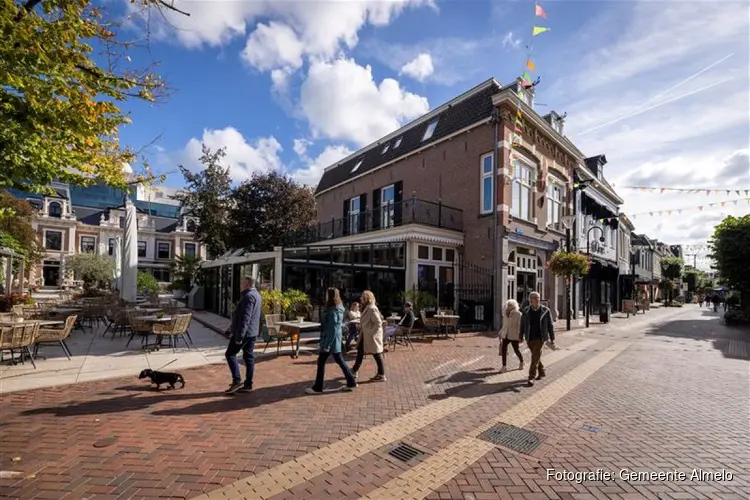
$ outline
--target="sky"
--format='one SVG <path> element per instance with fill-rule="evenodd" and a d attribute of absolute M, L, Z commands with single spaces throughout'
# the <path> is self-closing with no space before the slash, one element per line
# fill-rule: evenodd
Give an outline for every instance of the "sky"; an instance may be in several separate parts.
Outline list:
<path fill-rule="evenodd" d="M 143 152 L 158 171 L 170 173 L 180 164 L 198 170 L 201 144 L 225 148 L 233 179 L 239 183 L 257 171 L 279 170 L 314 186 L 325 167 L 490 77 L 509 84 L 522 73 L 529 43 L 539 82 L 536 101 L 539 112 L 567 113 L 564 134 L 588 156 L 605 154 L 608 162 L 603 173 L 625 201 L 622 210 L 635 216 L 636 231 L 672 244 L 703 244 L 724 215 L 750 213 L 749 202 L 731 203 L 746 195 L 645 191 L 626 187 L 750 189 L 750 64 L 750 3 L 727 1 L 541 1 L 547 21 L 534 17 L 534 3 L 528 0 L 377 0 L 347 1 L 175 0 L 174 5 L 191 16 L 168 12 L 162 17 L 152 13 L 148 22 L 149 52 L 133 54 L 134 64 L 152 57 L 174 91 L 166 102 L 157 104 L 127 103 L 133 123 L 121 131 L 121 142 Z M 140 9 L 125 0 L 106 0 L 121 7 L 131 33 L 144 34 L 145 24 Z M 535 20 L 551 30 L 532 38 Z M 683 212 L 649 216 L 648 212 L 691 207 Z M 181 186 L 181 175 L 171 174 L 166 185 Z M 724 205 L 697 210 L 696 206 L 729 201 Z"/>

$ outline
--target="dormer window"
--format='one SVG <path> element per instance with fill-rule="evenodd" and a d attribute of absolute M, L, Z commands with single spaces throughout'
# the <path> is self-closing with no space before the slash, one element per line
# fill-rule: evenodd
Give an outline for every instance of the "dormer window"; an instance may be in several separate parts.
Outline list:
<path fill-rule="evenodd" d="M 54 217 L 59 218 L 62 216 L 62 207 L 60 203 L 56 202 L 51 202 L 48 206 L 48 214 L 50 217 Z"/>
<path fill-rule="evenodd" d="M 355 165 L 350 172 L 351 173 L 353 173 L 357 171 L 361 166 L 363 162 L 363 159 L 359 159 L 357 163 Z"/>
<path fill-rule="evenodd" d="M 386 143 L 381 152 L 381 154 L 385 154 L 389 149 L 390 147 L 390 143 Z"/>
<path fill-rule="evenodd" d="M 397 149 L 400 145 L 402 141 L 402 137 L 398 137 L 400 138 L 397 138 L 394 144 L 393 149 Z"/>
<path fill-rule="evenodd" d="M 435 131 L 436 127 L 438 123 L 438 118 L 436 118 L 429 122 L 425 130 L 425 132 L 423 136 L 422 141 L 423 142 L 430 139 L 433 135 Z"/>

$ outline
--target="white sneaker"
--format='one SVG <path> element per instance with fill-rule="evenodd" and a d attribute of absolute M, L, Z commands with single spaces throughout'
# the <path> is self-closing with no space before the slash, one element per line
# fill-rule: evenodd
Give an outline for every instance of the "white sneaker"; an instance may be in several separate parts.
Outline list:
<path fill-rule="evenodd" d="M 500 369 L 500 373 L 505 373 L 507 372 L 507 368 L 508 367 L 504 366 Z"/>

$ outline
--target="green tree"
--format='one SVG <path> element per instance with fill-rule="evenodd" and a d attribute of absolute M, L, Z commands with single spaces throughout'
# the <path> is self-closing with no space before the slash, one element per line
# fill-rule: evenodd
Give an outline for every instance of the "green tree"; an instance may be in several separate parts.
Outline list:
<path fill-rule="evenodd" d="M 682 259 L 675 257 L 663 257 L 661 260 L 661 271 L 663 279 L 659 286 L 665 292 L 667 304 L 671 304 L 674 291 L 676 288 L 676 281 L 680 279 L 682 275 L 683 265 Z"/>
<path fill-rule="evenodd" d="M 166 86 L 150 67 L 137 69 L 127 54 L 136 47 L 133 41 L 124 41 L 118 34 L 125 22 L 121 15 L 106 11 L 106 3 L 83 0 L 0 0 L 0 144 L 0 187 L 9 186 L 32 192 L 43 191 L 52 180 L 81 184 L 99 181 L 124 188 L 126 182 L 122 163 L 134 161 L 134 153 L 120 144 L 118 130 L 131 120 L 120 108 L 122 103 L 132 100 L 154 102 L 165 96 Z M 142 0 L 144 7 L 171 8 L 158 0 Z"/>
<path fill-rule="evenodd" d="M 38 263 L 41 257 L 41 246 L 37 235 L 32 226 L 32 220 L 36 210 L 26 201 L 15 197 L 3 190 L 0 194 L 0 246 L 7 247 L 16 252 L 22 254 L 29 263 Z"/>
<path fill-rule="evenodd" d="M 312 189 L 301 185 L 288 176 L 275 172 L 256 174 L 235 189 L 232 194 L 230 206 L 230 246 L 234 248 L 245 248 L 250 251 L 267 251 L 284 243 L 288 235 L 292 231 L 308 227 L 316 220 L 316 210 Z"/>
<path fill-rule="evenodd" d="M 714 228 L 714 232 L 709 244 L 712 252 L 711 256 L 714 261 L 716 269 L 724 282 L 730 287 L 740 291 L 743 309 L 750 313 L 750 253 L 750 214 L 739 217 L 728 216 Z"/>
<path fill-rule="evenodd" d="M 157 293 L 160 289 L 158 280 L 151 274 L 147 272 L 143 271 L 139 271 L 137 275 L 137 288 L 139 292 L 146 293 Z"/>
<path fill-rule="evenodd" d="M 171 264 L 173 279 L 171 286 L 172 290 L 182 290 L 189 293 L 194 283 L 198 282 L 201 260 L 199 256 L 177 256 Z"/>
<path fill-rule="evenodd" d="M 84 289 L 99 288 L 109 288 L 114 280 L 115 266 L 115 261 L 109 257 L 92 253 L 80 253 L 66 257 L 65 264 L 66 269 L 72 271 L 76 279 L 81 279 L 84 283 Z"/>
<path fill-rule="evenodd" d="M 228 249 L 228 200 L 232 193 L 231 179 L 229 175 L 229 168 L 222 166 L 222 161 L 226 155 L 224 148 L 213 151 L 203 144 L 202 155 L 199 159 L 204 168 L 199 173 L 194 173 L 182 165 L 179 168 L 185 180 L 185 189 L 173 197 L 188 209 L 188 214 L 196 216 L 199 221 L 196 228 L 196 237 L 198 241 L 206 245 L 210 257 L 218 257 Z"/>

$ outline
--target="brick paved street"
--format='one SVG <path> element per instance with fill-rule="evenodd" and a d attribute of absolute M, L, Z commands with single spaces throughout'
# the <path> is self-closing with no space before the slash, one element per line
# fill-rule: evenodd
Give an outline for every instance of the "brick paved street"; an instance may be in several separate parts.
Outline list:
<path fill-rule="evenodd" d="M 418 343 L 414 351 L 400 348 L 386 356 L 388 383 L 362 383 L 356 392 L 305 396 L 315 369 L 313 356 L 271 358 L 258 363 L 255 393 L 227 398 L 220 393 L 227 382 L 226 367 L 217 364 L 183 371 L 188 386 L 174 391 L 151 392 L 133 377 L 8 394 L 0 404 L 0 498 L 195 498 L 311 498 L 428 498 L 432 499 L 559 498 L 747 498 L 750 487 L 750 427 L 749 334 L 721 326 L 717 315 L 690 305 L 680 309 L 661 309 L 593 329 L 560 335 L 560 351 L 545 351 L 549 377 L 532 388 L 523 387 L 523 376 L 517 369 L 499 375 L 496 340 L 480 335 Z M 732 471 L 732 481 L 574 481 L 547 477 L 546 470 L 580 472 L 600 469 L 617 474 L 622 468 L 652 472 L 680 470 Z M 482 440 L 482 431 L 501 422 L 541 434 L 545 439 L 537 449 L 521 453 Z M 386 453 L 390 447 L 403 441 L 426 453 L 414 462 L 403 463 Z M 327 367 L 331 387 L 341 383 L 336 365 Z M 364 381 L 375 368 L 370 359 L 361 372 Z"/>

